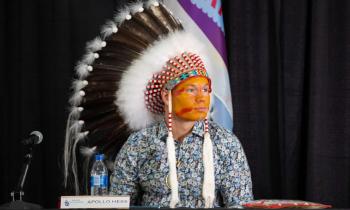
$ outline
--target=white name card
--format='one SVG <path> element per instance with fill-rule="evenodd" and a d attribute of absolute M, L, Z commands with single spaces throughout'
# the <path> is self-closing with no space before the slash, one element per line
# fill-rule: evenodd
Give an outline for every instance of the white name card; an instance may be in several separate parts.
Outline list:
<path fill-rule="evenodd" d="M 61 196 L 61 200 L 60 207 L 62 209 L 89 208 L 108 208 L 129 209 L 130 203 L 130 196 Z"/>

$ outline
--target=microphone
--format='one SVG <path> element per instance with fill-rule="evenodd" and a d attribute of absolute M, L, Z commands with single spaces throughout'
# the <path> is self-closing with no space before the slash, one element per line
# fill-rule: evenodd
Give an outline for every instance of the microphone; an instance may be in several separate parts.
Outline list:
<path fill-rule="evenodd" d="M 26 153 L 24 157 L 24 161 L 22 167 L 19 180 L 14 190 L 11 192 L 12 202 L 4 204 L 0 206 L 0 209 L 6 208 L 7 209 L 39 209 L 43 208 L 39 205 L 26 202 L 23 201 L 22 198 L 24 195 L 24 190 L 23 192 L 24 185 L 26 178 L 31 162 L 33 156 L 34 146 L 34 145 L 39 144 L 42 142 L 43 136 L 41 132 L 37 131 L 34 131 L 30 133 L 29 137 L 21 141 L 21 143 L 25 145 L 29 145 L 27 149 L 26 148 Z M 19 200 L 18 198 L 19 195 Z"/>
<path fill-rule="evenodd" d="M 29 137 L 21 141 L 22 144 L 25 145 L 31 145 L 40 144 L 42 142 L 43 136 L 41 132 L 37 131 L 34 131 L 30 133 Z"/>

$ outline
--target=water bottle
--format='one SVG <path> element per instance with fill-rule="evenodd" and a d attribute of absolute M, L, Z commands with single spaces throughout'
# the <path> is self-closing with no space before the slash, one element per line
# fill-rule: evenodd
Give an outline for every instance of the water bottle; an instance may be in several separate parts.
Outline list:
<path fill-rule="evenodd" d="M 108 171 L 103 161 L 104 159 L 104 155 L 102 154 L 96 154 L 95 158 L 95 162 L 94 162 L 91 170 L 90 183 L 90 190 L 91 188 L 90 194 L 95 196 L 95 195 L 99 196 L 108 194 Z"/>

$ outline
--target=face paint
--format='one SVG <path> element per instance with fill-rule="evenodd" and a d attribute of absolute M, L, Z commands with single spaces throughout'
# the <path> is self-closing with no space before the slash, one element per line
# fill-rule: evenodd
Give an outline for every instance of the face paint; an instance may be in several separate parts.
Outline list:
<path fill-rule="evenodd" d="M 192 121 L 196 121 L 204 119 L 206 117 L 209 110 L 210 100 L 210 83 L 207 78 L 203 77 L 192 77 L 182 82 L 175 87 L 172 91 L 172 99 L 173 113 L 178 117 L 185 120 Z"/>

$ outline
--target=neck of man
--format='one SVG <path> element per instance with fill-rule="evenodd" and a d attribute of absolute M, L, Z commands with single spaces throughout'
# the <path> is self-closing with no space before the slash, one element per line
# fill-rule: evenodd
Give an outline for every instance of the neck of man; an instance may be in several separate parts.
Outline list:
<path fill-rule="evenodd" d="M 196 121 L 189 121 L 181 119 L 176 116 L 175 117 L 173 112 L 172 123 L 172 128 L 173 138 L 181 143 L 184 139 L 192 130 Z M 168 127 L 168 121 L 166 117 L 165 120 Z M 165 116 L 168 116 L 168 112 L 166 110 Z"/>
<path fill-rule="evenodd" d="M 178 117 L 173 117 L 172 123 L 173 129 L 173 135 L 174 139 L 180 142 L 182 142 L 185 137 L 191 132 L 194 126 L 195 122 L 196 121 L 187 121 L 180 119 L 176 118 Z"/>

